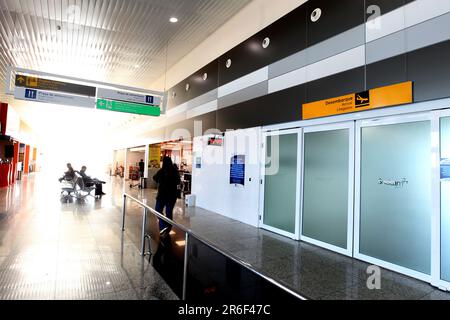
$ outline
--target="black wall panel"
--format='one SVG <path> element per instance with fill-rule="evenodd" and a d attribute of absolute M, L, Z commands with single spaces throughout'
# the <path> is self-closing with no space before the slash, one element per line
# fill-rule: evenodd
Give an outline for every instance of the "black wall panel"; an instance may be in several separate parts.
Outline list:
<path fill-rule="evenodd" d="M 364 67 L 360 67 L 314 81 L 310 82 L 306 84 L 307 93 L 306 98 L 306 102 L 312 102 L 334 97 L 336 97 L 347 94 L 360 92 L 365 90 L 364 82 L 365 76 Z"/>
<path fill-rule="evenodd" d="M 166 140 L 174 139 L 178 139 L 181 134 L 176 133 L 174 136 L 174 132 L 179 129 L 183 129 L 190 133 L 190 137 L 202 135 L 206 130 L 211 129 L 216 129 L 216 111 L 215 111 L 193 118 L 189 119 L 170 125 L 166 127 L 165 134 Z M 194 125 L 195 121 L 201 122 L 201 127 L 198 133 L 194 131 Z"/>
<path fill-rule="evenodd" d="M 192 99 L 202 95 L 218 87 L 218 60 L 214 60 L 214 61 L 210 63 L 195 73 L 185 80 L 186 83 L 189 83 L 190 87 L 189 92 L 190 99 Z M 204 81 L 203 76 L 206 72 L 208 78 Z"/>
<path fill-rule="evenodd" d="M 186 87 L 186 83 L 188 83 L 187 79 L 186 79 L 179 83 L 175 86 L 168 90 L 168 102 L 167 106 L 169 110 L 170 109 L 190 100 L 190 92 L 186 90 L 185 85 Z M 173 95 L 175 92 L 175 96 Z"/>
<path fill-rule="evenodd" d="M 408 81 L 407 77 L 406 62 L 406 54 L 401 55 L 384 60 L 367 65 L 366 74 L 366 78 L 367 88 L 370 89 L 389 85 L 406 81 Z"/>
<path fill-rule="evenodd" d="M 206 93 L 218 87 L 218 59 L 213 61 L 187 78 L 180 82 L 176 85 L 168 90 L 169 94 L 168 99 L 168 110 Z M 203 80 L 203 76 L 206 72 L 208 76 L 207 80 Z M 189 90 L 186 90 L 186 85 L 189 84 Z M 174 98 L 173 93 L 176 93 Z"/>
<path fill-rule="evenodd" d="M 365 19 L 365 8 L 364 4 L 365 0 L 310 0 L 305 4 L 307 5 L 308 37 L 308 46 L 311 46 L 364 23 Z M 316 8 L 320 8 L 322 12 L 321 18 L 317 22 L 312 22 L 310 18 L 311 14 Z"/>
<path fill-rule="evenodd" d="M 305 101 L 306 89 L 306 85 L 301 85 L 241 103 L 237 105 L 217 110 L 217 127 L 222 131 L 229 129 L 238 129 L 287 122 L 301 120 L 301 106 Z"/>
<path fill-rule="evenodd" d="M 407 71 L 408 79 L 414 81 L 414 101 L 423 101 L 448 97 L 450 97 L 450 41 L 446 41 L 435 45 L 414 51 L 407 54 Z"/>
<path fill-rule="evenodd" d="M 223 85 L 281 59 L 306 48 L 306 6 L 303 5 L 288 14 L 229 51 L 219 58 L 219 86 Z M 262 43 L 266 37 L 270 39 L 270 45 L 266 48 L 262 48 Z M 226 63 L 229 58 L 233 62 L 230 68 L 226 68 Z"/>

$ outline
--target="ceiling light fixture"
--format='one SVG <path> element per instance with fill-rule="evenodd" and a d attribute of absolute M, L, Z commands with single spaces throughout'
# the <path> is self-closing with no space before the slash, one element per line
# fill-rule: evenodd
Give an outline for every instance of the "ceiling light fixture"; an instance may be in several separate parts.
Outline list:
<path fill-rule="evenodd" d="M 172 23 L 177 23 L 178 22 L 178 18 L 174 17 L 171 17 L 169 21 Z"/>

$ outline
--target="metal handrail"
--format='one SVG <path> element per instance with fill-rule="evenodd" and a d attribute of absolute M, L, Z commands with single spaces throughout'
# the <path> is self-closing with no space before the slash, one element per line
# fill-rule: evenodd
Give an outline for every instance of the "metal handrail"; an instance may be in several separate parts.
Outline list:
<path fill-rule="evenodd" d="M 302 300 L 307 300 L 306 298 L 280 283 L 276 280 L 256 270 L 249 264 L 231 254 L 224 251 L 211 242 L 185 226 L 174 221 L 168 218 L 147 205 L 146 200 L 142 201 L 124 192 L 124 194 L 122 213 L 122 231 L 125 231 L 126 198 L 128 198 L 144 208 L 143 224 L 142 229 L 142 248 L 141 255 L 145 255 L 145 237 L 149 235 L 145 234 L 146 213 L 150 212 L 157 217 L 186 233 L 185 244 L 183 286 L 183 299 L 185 299 L 186 289 L 187 262 L 188 256 L 188 246 L 189 236 L 192 236 L 204 244 L 237 263 L 243 267 L 288 293 Z"/>

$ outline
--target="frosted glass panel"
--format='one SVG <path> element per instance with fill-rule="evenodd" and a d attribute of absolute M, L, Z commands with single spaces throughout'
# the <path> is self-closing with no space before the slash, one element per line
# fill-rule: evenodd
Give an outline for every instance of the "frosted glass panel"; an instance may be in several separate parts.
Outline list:
<path fill-rule="evenodd" d="M 307 237 L 346 249 L 347 245 L 348 203 L 349 134 L 348 129 L 331 131 L 306 133 L 304 141 L 305 158 L 304 162 L 304 184 L 303 227 L 302 234 Z"/>
<path fill-rule="evenodd" d="M 441 278 L 447 281 L 450 281 L 450 179 L 446 178 L 447 174 L 442 171 L 441 190 Z M 442 164 L 450 163 L 444 159 L 450 159 L 450 118 L 441 118 L 441 156 Z M 445 167 L 441 168 L 445 170 Z"/>
<path fill-rule="evenodd" d="M 297 167 L 298 133 L 279 135 L 279 143 L 273 143 L 272 137 L 266 137 L 266 155 L 270 160 L 266 160 L 265 192 L 264 203 L 264 224 L 279 229 L 295 234 L 295 220 L 297 192 L 296 186 L 297 176 Z M 276 173 L 272 171 L 278 162 L 279 168 Z M 274 174 L 267 175 L 269 172 Z M 278 153 L 276 149 L 280 149 Z M 279 153 L 279 158 L 276 154 Z"/>
<path fill-rule="evenodd" d="M 360 253 L 369 256 L 430 275 L 431 217 L 431 154 L 430 121 L 425 121 L 417 122 L 362 128 L 361 155 Z"/>

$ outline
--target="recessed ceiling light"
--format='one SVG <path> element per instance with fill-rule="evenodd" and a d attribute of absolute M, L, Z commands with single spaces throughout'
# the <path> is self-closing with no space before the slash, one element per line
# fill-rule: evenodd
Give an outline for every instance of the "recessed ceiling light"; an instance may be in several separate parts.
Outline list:
<path fill-rule="evenodd" d="M 178 18 L 174 17 L 171 17 L 169 21 L 172 23 L 177 23 L 178 22 Z"/>

